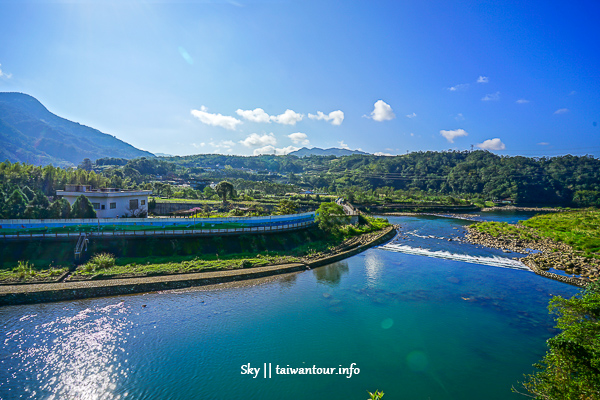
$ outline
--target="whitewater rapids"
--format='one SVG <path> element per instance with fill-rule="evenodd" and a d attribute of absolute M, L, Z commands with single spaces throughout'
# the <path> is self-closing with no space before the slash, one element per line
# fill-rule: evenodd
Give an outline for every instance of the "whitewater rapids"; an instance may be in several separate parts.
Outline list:
<path fill-rule="evenodd" d="M 508 258 L 495 256 L 491 257 L 475 256 L 464 254 L 456 254 L 445 251 L 433 251 L 428 249 L 411 247 L 411 246 L 389 243 L 379 247 L 380 249 L 408 254 L 424 256 L 443 259 L 453 260 L 497 267 L 522 270 L 531 271 L 526 265 L 519 261 Z"/>

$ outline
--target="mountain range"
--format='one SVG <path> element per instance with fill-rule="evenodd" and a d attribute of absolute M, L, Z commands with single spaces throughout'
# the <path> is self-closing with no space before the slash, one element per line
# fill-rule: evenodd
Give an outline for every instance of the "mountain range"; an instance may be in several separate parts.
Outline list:
<path fill-rule="evenodd" d="M 13 162 L 24 162 L 37 165 L 44 165 L 51 164 L 64 167 L 78 165 L 85 157 L 94 160 L 104 157 L 124 158 L 129 159 L 140 157 L 154 157 L 152 153 L 141 150 L 113 136 L 92 128 L 60 117 L 50 112 L 35 98 L 27 94 L 10 92 L 0 92 L 0 162 L 6 160 Z"/>
<path fill-rule="evenodd" d="M 309 148 L 304 147 L 300 149 L 293 152 L 289 153 L 289 155 L 293 155 L 301 158 L 304 157 L 308 157 L 313 155 L 322 156 L 334 156 L 338 157 L 343 156 L 358 154 L 365 155 L 370 154 L 365 152 L 357 150 L 353 150 L 338 148 L 327 148 L 329 149 L 313 148 L 309 149 Z"/>

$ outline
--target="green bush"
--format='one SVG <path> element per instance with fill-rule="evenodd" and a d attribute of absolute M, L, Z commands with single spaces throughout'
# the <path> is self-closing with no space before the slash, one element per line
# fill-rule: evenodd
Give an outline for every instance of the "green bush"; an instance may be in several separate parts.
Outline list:
<path fill-rule="evenodd" d="M 36 273 L 33 269 L 34 265 L 29 263 L 28 261 L 18 261 L 18 265 L 14 270 L 18 277 L 22 279 L 29 277 L 32 277 L 36 275 Z"/>
<path fill-rule="evenodd" d="M 92 270 L 107 269 L 115 266 L 115 259 L 114 255 L 107 253 L 99 253 L 94 255 L 90 261 L 84 266 L 84 270 L 88 270 L 88 271 Z"/>

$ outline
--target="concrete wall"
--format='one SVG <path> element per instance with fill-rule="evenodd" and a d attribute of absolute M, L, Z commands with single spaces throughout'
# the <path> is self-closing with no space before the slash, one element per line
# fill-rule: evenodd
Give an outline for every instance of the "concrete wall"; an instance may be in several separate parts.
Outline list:
<path fill-rule="evenodd" d="M 91 203 L 99 206 L 95 209 L 98 218 L 113 218 L 122 217 L 125 215 L 131 215 L 130 204 L 130 200 L 138 200 L 138 208 L 136 213 L 144 212 L 147 216 L 148 210 L 148 194 L 139 192 L 125 193 L 127 192 L 90 192 L 82 193 L 78 192 L 70 193 L 65 192 L 62 196 L 72 206 L 79 195 L 84 195 L 89 199 Z M 110 208 L 111 203 L 115 203 L 115 209 Z"/>
<path fill-rule="evenodd" d="M 94 228 L 104 225 L 116 226 L 131 225 L 150 227 L 154 227 L 158 230 L 168 229 L 172 227 L 184 227 L 200 224 L 207 229 L 219 230 L 219 225 L 229 223 L 236 223 L 248 228 L 258 228 L 283 226 L 293 224 L 314 223 L 315 212 L 307 213 L 260 217 L 239 217 L 217 218 L 139 218 L 117 219 L 104 218 L 94 219 L 56 219 L 36 220 L 32 219 L 10 220 L 0 220 L 0 237 L 7 237 L 15 235 L 1 232 L 4 230 L 12 230 L 23 231 L 22 235 L 29 235 L 26 229 L 37 228 L 51 228 L 71 226 L 89 226 L 89 231 L 94 231 Z M 47 234 L 50 236 L 56 236 L 53 234 Z M 41 236 L 41 234 L 35 236 Z"/>

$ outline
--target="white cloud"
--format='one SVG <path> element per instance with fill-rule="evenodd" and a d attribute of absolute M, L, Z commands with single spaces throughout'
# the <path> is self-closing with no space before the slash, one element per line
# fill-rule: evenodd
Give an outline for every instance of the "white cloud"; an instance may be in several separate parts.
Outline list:
<path fill-rule="evenodd" d="M 395 115 L 390 105 L 389 105 L 382 100 L 378 100 L 374 105 L 374 109 L 371 113 L 371 117 L 373 120 L 381 122 L 387 120 L 391 120 L 395 118 Z"/>
<path fill-rule="evenodd" d="M 539 144 L 537 145 L 546 146 L 550 144 L 547 142 L 541 142 L 536 144 Z"/>
<path fill-rule="evenodd" d="M 201 144 L 193 143 L 192 142 L 192 146 L 195 148 L 200 148 L 205 146 L 207 144 L 203 142 L 199 143 Z"/>
<path fill-rule="evenodd" d="M 525 99 L 520 99 L 515 102 L 518 104 L 526 104 L 530 102 L 529 100 Z"/>
<path fill-rule="evenodd" d="M 340 147 L 340 148 L 350 150 L 349 146 L 348 146 L 343 140 L 338 142 Z"/>
<path fill-rule="evenodd" d="M 564 114 L 569 112 L 570 111 L 566 108 L 561 108 L 563 109 L 559 109 L 554 112 L 554 114 Z"/>
<path fill-rule="evenodd" d="M 220 114 L 216 114 L 208 113 L 206 107 L 202 106 L 200 110 L 191 110 L 191 114 L 197 118 L 205 124 L 213 126 L 219 126 L 231 130 L 236 130 L 236 126 L 243 122 L 231 116 L 224 116 Z"/>
<path fill-rule="evenodd" d="M 487 94 L 480 100 L 485 101 L 498 101 L 500 98 L 500 93 L 498 90 L 498 92 L 491 94 Z"/>
<path fill-rule="evenodd" d="M 1 68 L 0 71 L 0 77 L 4 77 L 8 79 L 10 79 L 12 76 L 12 74 L 3 72 Z M 1 67 L 1 63 L 0 65 Z"/>
<path fill-rule="evenodd" d="M 394 156 L 393 154 L 382 152 L 377 152 L 373 154 L 376 156 Z"/>
<path fill-rule="evenodd" d="M 277 141 L 273 133 L 260 135 L 256 133 L 253 133 L 245 139 L 240 141 L 239 143 L 247 147 L 252 147 L 270 145 L 276 145 Z"/>
<path fill-rule="evenodd" d="M 455 120 L 458 121 L 464 121 L 465 119 L 462 113 L 458 113 L 455 117 Z"/>
<path fill-rule="evenodd" d="M 332 125 L 341 125 L 344 119 L 344 114 L 341 110 L 337 110 L 329 113 L 330 114 L 325 114 L 318 110 L 316 115 L 312 114 L 309 113 L 308 116 L 310 119 L 330 121 Z"/>
<path fill-rule="evenodd" d="M 294 146 L 286 146 L 288 147 L 280 148 L 276 149 L 277 154 L 280 155 L 284 155 L 288 154 L 297 150 L 299 150 L 299 148 Z"/>
<path fill-rule="evenodd" d="M 493 138 L 495 139 L 490 139 L 486 140 L 482 143 L 475 145 L 479 148 L 485 150 L 503 150 L 506 148 L 505 144 L 501 142 L 502 141 L 498 138 Z"/>
<path fill-rule="evenodd" d="M 303 119 L 304 115 L 294 112 L 293 110 L 287 109 L 284 113 L 277 116 L 271 116 L 270 119 L 275 122 L 281 124 L 291 125 L 295 125 L 295 124 Z"/>
<path fill-rule="evenodd" d="M 214 151 L 221 151 L 222 148 L 225 151 L 229 151 L 230 153 L 232 147 L 235 146 L 235 142 L 231 140 L 223 140 L 219 142 L 216 142 L 212 141 L 208 143 L 214 148 Z"/>
<path fill-rule="evenodd" d="M 485 76 L 479 76 L 478 80 L 477 78 L 477 83 L 487 83 L 489 82 L 489 78 Z"/>
<path fill-rule="evenodd" d="M 457 91 L 466 90 L 469 86 L 469 84 L 458 84 L 452 87 L 447 88 L 447 90 L 452 91 Z"/>
<path fill-rule="evenodd" d="M 292 141 L 292 142 L 296 144 L 309 145 L 310 141 L 307 139 L 307 135 L 304 133 L 300 132 L 296 132 L 289 135 L 288 136 Z"/>
<path fill-rule="evenodd" d="M 240 109 L 236 110 L 237 114 L 245 119 L 253 122 L 266 123 L 270 123 L 271 117 L 261 108 L 257 108 L 253 110 L 244 110 Z"/>
<path fill-rule="evenodd" d="M 258 148 L 254 150 L 253 154 L 256 155 L 266 154 L 285 155 L 290 153 L 299 149 L 298 147 L 290 146 L 289 146 L 282 148 L 276 148 L 272 145 L 268 145 L 261 148 Z"/>
<path fill-rule="evenodd" d="M 455 130 L 441 130 L 440 133 L 442 136 L 446 138 L 449 143 L 454 143 L 454 139 L 458 137 L 468 136 L 468 134 L 465 130 L 461 129 L 457 129 Z"/>
<path fill-rule="evenodd" d="M 416 117 L 417 115 L 417 114 L 413 112 L 414 113 L 406 115 L 407 118 L 411 118 L 411 119 Z"/>

